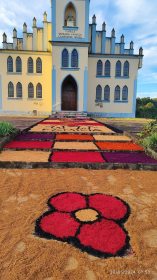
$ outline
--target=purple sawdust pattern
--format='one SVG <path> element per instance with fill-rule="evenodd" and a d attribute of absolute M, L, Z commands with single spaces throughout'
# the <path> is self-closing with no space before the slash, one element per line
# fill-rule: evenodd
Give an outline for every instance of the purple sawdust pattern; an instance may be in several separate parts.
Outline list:
<path fill-rule="evenodd" d="M 131 163 L 135 164 L 139 163 L 144 164 L 157 164 L 157 160 L 154 159 L 148 156 L 143 152 L 137 153 L 139 152 L 106 152 L 102 153 L 104 158 L 109 162 L 112 163 Z"/>
<path fill-rule="evenodd" d="M 29 133 L 18 135 L 20 136 L 17 136 L 15 140 L 18 141 L 33 140 L 48 140 L 48 141 L 56 139 L 55 138 L 55 134 L 53 133 L 45 133 L 47 134 L 41 133 L 31 133 L 27 132 Z"/>

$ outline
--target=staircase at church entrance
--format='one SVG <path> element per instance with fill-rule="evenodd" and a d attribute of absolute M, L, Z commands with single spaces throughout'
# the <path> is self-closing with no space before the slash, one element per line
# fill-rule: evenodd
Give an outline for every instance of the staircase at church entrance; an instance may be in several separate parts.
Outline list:
<path fill-rule="evenodd" d="M 80 118 L 84 119 L 82 118 L 87 118 L 87 113 L 85 112 L 67 111 L 64 111 L 60 112 L 52 112 L 52 113 L 51 117 L 58 118 L 58 119 L 63 118 Z"/>

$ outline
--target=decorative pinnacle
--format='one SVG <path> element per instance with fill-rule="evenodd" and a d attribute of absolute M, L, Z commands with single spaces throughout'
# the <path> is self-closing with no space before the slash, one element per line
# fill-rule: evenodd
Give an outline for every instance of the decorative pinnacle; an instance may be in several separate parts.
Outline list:
<path fill-rule="evenodd" d="M 134 42 L 132 40 L 130 43 L 130 49 L 133 49 L 134 47 Z"/>
<path fill-rule="evenodd" d="M 6 43 L 7 41 L 7 36 L 5 32 L 3 34 L 3 43 Z"/>
<path fill-rule="evenodd" d="M 121 38 L 121 43 L 124 43 L 124 35 L 122 33 Z"/>
<path fill-rule="evenodd" d="M 141 46 L 139 50 L 139 55 L 143 56 L 143 48 Z"/>
<path fill-rule="evenodd" d="M 27 24 L 25 22 L 23 25 L 23 33 L 27 33 Z"/>
<path fill-rule="evenodd" d="M 17 31 L 15 27 L 13 30 L 13 38 L 17 38 Z"/>
<path fill-rule="evenodd" d="M 92 18 L 92 24 L 96 24 L 96 18 L 95 13 Z"/>
<path fill-rule="evenodd" d="M 114 37 L 115 37 L 115 29 L 113 28 L 111 32 L 111 36 Z"/>
<path fill-rule="evenodd" d="M 33 19 L 33 27 L 36 27 L 36 23 L 37 21 L 35 17 Z"/>
<path fill-rule="evenodd" d="M 106 31 L 106 24 L 107 23 L 103 22 L 102 27 L 102 31 Z"/>

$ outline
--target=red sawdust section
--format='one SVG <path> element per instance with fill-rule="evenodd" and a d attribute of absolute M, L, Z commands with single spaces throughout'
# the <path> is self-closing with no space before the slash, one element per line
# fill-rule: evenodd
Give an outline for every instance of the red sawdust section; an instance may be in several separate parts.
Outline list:
<path fill-rule="evenodd" d="M 101 163 L 106 161 L 102 158 L 101 153 L 97 152 L 80 152 L 82 151 L 74 152 L 68 151 L 62 152 L 58 151 L 54 151 L 52 155 L 50 160 L 53 162 L 77 162 L 84 163 L 82 162 L 95 163 Z"/>
<path fill-rule="evenodd" d="M 117 170 L 110 171 L 104 170 L 65 169 L 25 170 L 7 170 L 1 169 L 0 176 L 1 218 L 1 230 L 0 271 L 1 279 L 8 280 L 67 280 L 107 280 L 111 279 L 116 280 L 157 280 L 157 274 L 156 259 L 157 251 L 157 220 L 155 216 L 157 202 L 156 187 L 157 176 L 155 172 L 139 171 Z M 73 191 L 87 194 L 96 193 L 102 193 L 120 197 L 130 205 L 131 209 L 131 214 L 124 226 L 129 233 L 131 246 L 133 251 L 126 257 L 120 258 L 101 259 L 92 256 L 66 243 L 50 240 L 46 240 L 34 236 L 35 221 L 44 212 L 48 210 L 46 203 L 48 198 L 60 192 L 75 192 Z"/>
<path fill-rule="evenodd" d="M 13 141 L 11 142 L 10 142 L 4 146 L 4 148 L 9 149 L 27 149 L 25 150 L 30 149 L 51 149 L 51 148 L 53 144 L 53 142 L 43 141 Z"/>
<path fill-rule="evenodd" d="M 143 148 L 140 146 L 134 143 L 130 143 L 116 142 L 110 143 L 112 142 L 96 142 L 96 145 L 102 150 L 117 150 L 132 151 L 143 151 Z"/>

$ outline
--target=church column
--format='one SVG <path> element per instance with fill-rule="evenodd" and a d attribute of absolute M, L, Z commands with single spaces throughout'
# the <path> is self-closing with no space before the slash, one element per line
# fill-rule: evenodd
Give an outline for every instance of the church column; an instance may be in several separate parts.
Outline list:
<path fill-rule="evenodd" d="M 84 94 L 83 107 L 83 111 L 86 112 L 87 112 L 87 108 L 88 98 L 88 69 L 89 68 L 85 67 L 84 74 Z"/>
<path fill-rule="evenodd" d="M 53 66 L 52 75 L 52 111 L 55 112 L 56 110 L 56 68 L 57 67 Z"/>
<path fill-rule="evenodd" d="M 115 38 L 116 40 L 115 35 L 115 31 L 113 27 L 111 34 L 111 54 L 114 54 L 115 52 Z"/>
<path fill-rule="evenodd" d="M 47 40 L 48 42 L 47 36 L 48 38 L 47 33 L 48 26 L 47 19 L 47 14 L 48 13 L 44 12 L 43 19 L 43 29 L 44 27 L 43 32 L 43 50 L 46 51 L 47 51 Z"/>
<path fill-rule="evenodd" d="M 7 37 L 6 33 L 3 33 L 3 49 L 7 49 Z"/>
<path fill-rule="evenodd" d="M 2 110 L 2 79 L 0 74 L 0 110 Z"/>
<path fill-rule="evenodd" d="M 13 32 L 13 49 L 17 49 L 17 31 L 14 27 Z"/>
<path fill-rule="evenodd" d="M 92 19 L 92 53 L 96 53 L 96 16 L 94 15 Z"/>
<path fill-rule="evenodd" d="M 120 54 L 124 54 L 125 43 L 124 42 L 124 37 L 123 33 L 121 37 L 120 48 Z"/>
<path fill-rule="evenodd" d="M 33 23 L 33 50 L 36 51 L 37 49 L 37 28 L 36 23 L 37 21 L 35 17 L 34 16 Z"/>
<path fill-rule="evenodd" d="M 105 54 L 106 40 L 106 26 L 105 21 L 102 25 L 102 39 L 101 52 L 103 54 Z"/>
<path fill-rule="evenodd" d="M 27 50 L 27 26 L 25 22 L 23 25 L 23 50 Z"/>
<path fill-rule="evenodd" d="M 133 55 L 134 53 L 134 44 L 132 40 L 130 43 L 130 54 Z"/>

